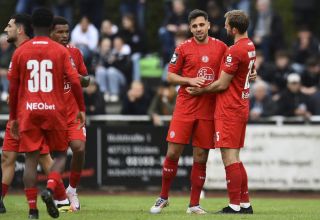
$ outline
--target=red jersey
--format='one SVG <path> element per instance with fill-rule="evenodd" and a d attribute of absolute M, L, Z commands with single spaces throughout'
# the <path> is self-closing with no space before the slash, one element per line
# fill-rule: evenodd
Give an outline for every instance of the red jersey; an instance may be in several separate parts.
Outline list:
<path fill-rule="evenodd" d="M 236 121 L 247 121 L 249 116 L 249 87 L 250 89 L 249 74 L 251 73 L 256 57 L 255 47 L 252 41 L 248 38 L 242 38 L 236 42 L 233 46 L 229 47 L 225 54 L 223 63 L 220 69 L 225 72 L 234 76 L 227 90 L 217 95 L 217 101 L 215 113 L 215 118 L 219 119 L 226 119 Z"/>
<path fill-rule="evenodd" d="M 64 87 L 64 91 L 65 99 L 67 104 L 66 106 L 68 114 L 68 123 L 72 123 L 76 118 L 77 115 L 79 111 L 79 109 L 77 105 L 76 100 L 71 90 L 71 85 L 70 81 L 66 78 L 65 77 Z M 87 69 L 84 63 L 82 55 L 79 49 L 75 47 L 69 45 L 68 44 L 66 48 L 67 48 L 74 62 L 75 67 L 79 75 L 85 76 L 88 74 Z"/>
<path fill-rule="evenodd" d="M 27 42 L 18 48 L 14 53 L 12 60 L 9 77 L 10 83 L 10 119 L 18 119 L 20 132 L 37 128 L 48 130 L 65 130 L 67 121 L 64 96 L 64 74 L 66 73 L 69 79 L 74 86 L 73 91 L 76 95 L 79 108 L 84 112 L 85 109 L 82 92 L 78 77 L 77 71 L 72 67 L 71 58 L 67 49 L 61 45 L 44 36 L 38 36 Z"/>
<path fill-rule="evenodd" d="M 208 43 L 200 44 L 193 38 L 187 40 L 176 48 L 169 65 L 168 71 L 172 73 L 178 74 L 184 77 L 188 77 L 192 78 L 205 76 L 206 80 L 205 85 L 208 85 L 217 79 L 222 59 L 227 47 L 223 42 L 214 38 L 208 37 Z M 200 96 L 193 96 L 187 93 L 185 89 L 188 85 L 179 87 L 179 89 L 173 116 L 177 116 L 182 120 L 185 118 L 201 119 L 208 120 L 214 120 L 215 94 L 204 94 Z"/>

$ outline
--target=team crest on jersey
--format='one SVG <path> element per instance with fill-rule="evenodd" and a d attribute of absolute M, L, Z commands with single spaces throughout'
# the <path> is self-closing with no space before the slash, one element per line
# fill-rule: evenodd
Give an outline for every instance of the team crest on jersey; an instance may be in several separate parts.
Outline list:
<path fill-rule="evenodd" d="M 201 61 L 205 63 L 209 62 L 209 57 L 205 55 L 203 56 L 202 56 L 201 60 L 203 60 Z"/>
<path fill-rule="evenodd" d="M 175 132 L 173 131 L 171 131 L 169 135 L 170 135 L 170 138 L 174 138 L 175 136 Z"/>
<path fill-rule="evenodd" d="M 174 53 L 170 61 L 171 64 L 176 64 L 178 58 L 178 54 L 176 53 Z"/>
<path fill-rule="evenodd" d="M 67 93 L 71 91 L 71 83 L 67 81 L 66 80 L 65 78 L 64 87 L 64 93 Z"/>
<path fill-rule="evenodd" d="M 197 77 L 203 77 L 205 78 L 205 82 L 204 86 L 211 84 L 215 79 L 215 74 L 213 70 L 209 67 L 203 67 L 198 70 Z"/>

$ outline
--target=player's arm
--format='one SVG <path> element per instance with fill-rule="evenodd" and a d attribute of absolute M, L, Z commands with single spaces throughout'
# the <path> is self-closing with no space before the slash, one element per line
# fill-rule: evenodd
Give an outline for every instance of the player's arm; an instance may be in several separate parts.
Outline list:
<path fill-rule="evenodd" d="M 14 139 L 19 139 L 19 133 L 17 117 L 18 101 L 18 95 L 20 82 L 17 65 L 18 65 L 16 61 L 16 55 L 14 54 L 12 59 L 11 68 L 12 69 L 9 69 L 8 77 L 9 81 L 9 92 L 10 96 L 9 97 L 9 106 L 10 112 L 9 117 L 11 124 L 10 129 L 10 133 Z"/>
<path fill-rule="evenodd" d="M 204 89 L 204 92 L 211 93 L 216 93 L 221 92 L 227 89 L 232 81 L 233 75 L 227 73 L 222 70 L 220 74 L 220 76 L 218 80 L 212 83 L 206 87 L 202 88 Z"/>
<path fill-rule="evenodd" d="M 88 76 L 88 72 L 86 67 L 84 61 L 83 57 L 79 49 L 76 50 L 77 54 L 77 57 L 79 65 L 78 67 L 77 65 L 77 70 L 79 74 L 80 83 L 83 88 L 85 88 L 89 86 L 90 81 L 90 77 Z"/>
<path fill-rule="evenodd" d="M 187 87 L 186 90 L 189 94 L 194 95 L 200 95 L 204 93 L 216 93 L 221 92 L 227 89 L 232 81 L 233 75 L 231 75 L 223 71 L 222 71 L 218 80 L 212 83 L 206 87 L 202 88 L 192 87 Z"/>
<path fill-rule="evenodd" d="M 80 122 L 79 129 L 85 125 L 85 108 L 84 99 L 80 82 L 78 78 L 78 74 L 75 68 L 74 69 L 70 61 L 70 57 L 68 53 L 65 53 L 64 56 L 65 56 L 64 61 L 64 68 L 67 76 L 72 85 L 71 88 L 75 98 L 80 111 L 78 114 L 76 119 L 81 121 Z"/>
<path fill-rule="evenodd" d="M 201 87 L 205 83 L 205 79 L 201 77 L 192 78 L 186 77 L 181 76 L 175 73 L 169 72 L 168 71 L 167 81 L 172 84 L 177 85 L 184 85 L 197 87 Z"/>

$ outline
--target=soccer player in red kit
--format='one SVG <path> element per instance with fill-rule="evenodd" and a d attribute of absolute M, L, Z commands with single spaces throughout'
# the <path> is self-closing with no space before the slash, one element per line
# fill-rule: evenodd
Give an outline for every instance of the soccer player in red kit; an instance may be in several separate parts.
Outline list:
<path fill-rule="evenodd" d="M 1 162 L 2 176 L 2 191 L 0 203 L 0 213 L 5 213 L 6 211 L 5 207 L 2 200 L 3 200 L 13 179 L 15 171 L 15 163 L 19 150 L 19 141 L 13 138 L 10 134 L 10 120 L 7 124 L 3 143 L 2 152 Z M 26 14 L 17 14 L 12 16 L 7 25 L 4 31 L 6 32 L 7 36 L 7 41 L 13 44 L 18 47 L 26 42 L 31 38 L 32 34 L 31 20 L 31 16 Z M 53 162 L 50 156 L 48 146 L 45 145 L 40 152 L 39 162 L 42 168 L 47 175 Z"/>
<path fill-rule="evenodd" d="M 253 214 L 253 210 L 249 200 L 248 187 L 248 180 L 246 171 L 244 166 L 240 159 L 240 151 L 244 144 L 246 125 L 249 115 L 249 98 L 250 76 L 253 70 L 256 57 L 255 47 L 252 41 L 248 38 L 247 31 L 249 24 L 248 16 L 242 11 L 238 10 L 234 10 L 226 13 L 225 27 L 228 34 L 234 38 L 234 45 L 228 48 L 225 54 L 220 73 L 219 79 L 203 89 L 192 87 L 186 88 L 189 93 L 195 95 L 201 95 L 205 92 L 218 92 L 215 113 L 215 122 L 216 142 L 215 147 L 220 148 L 223 162 L 225 167 L 228 193 L 229 197 L 229 205 L 217 213 L 228 214 Z"/>
<path fill-rule="evenodd" d="M 80 111 L 77 117 L 80 121 L 79 129 L 85 124 L 85 109 L 82 91 L 77 72 L 72 65 L 72 59 L 67 49 L 49 38 L 50 30 L 53 20 L 53 15 L 51 11 L 45 8 L 39 8 L 32 13 L 32 23 L 34 30 L 35 37 L 18 48 L 13 55 L 9 78 L 10 82 L 9 90 L 10 94 L 9 104 L 10 108 L 11 132 L 13 137 L 20 140 L 19 150 L 26 153 L 26 162 L 24 174 L 24 181 L 25 187 L 33 191 L 33 197 L 26 195 L 29 202 L 29 209 L 33 208 L 30 203 L 35 203 L 37 196 L 37 190 L 36 186 L 37 178 L 37 173 L 36 169 L 39 156 L 39 151 L 42 147 L 44 143 L 48 144 L 51 152 L 55 154 L 54 161 L 48 176 L 47 187 L 41 194 L 42 199 L 46 204 L 49 215 L 54 218 L 59 217 L 59 211 L 54 203 L 52 194 L 57 186 L 62 181 L 61 174 L 64 168 L 66 160 L 67 140 L 67 119 L 64 95 L 64 78 L 66 74 L 72 85 L 72 90 L 75 95 L 77 103 Z"/>
<path fill-rule="evenodd" d="M 82 168 L 84 164 L 85 154 L 85 142 L 86 140 L 85 127 L 78 129 L 79 123 L 74 120 L 79 110 L 76 103 L 75 97 L 71 91 L 71 87 L 70 83 L 67 79 L 65 82 L 65 96 L 67 105 L 68 119 L 68 142 L 71 149 L 73 153 L 71 163 L 70 169 L 71 169 L 69 180 L 69 185 L 66 191 L 69 199 L 71 203 L 71 209 L 74 211 L 80 210 L 80 204 L 79 200 L 77 196 L 76 188 L 80 180 Z M 81 82 L 82 86 L 88 86 L 88 73 L 82 56 L 80 50 L 75 47 L 68 45 L 69 39 L 69 25 L 67 20 L 62 17 L 57 16 L 54 17 L 52 29 L 50 35 L 51 39 L 61 44 L 67 48 L 74 62 L 76 68 L 81 78 Z"/>
<path fill-rule="evenodd" d="M 192 96 L 187 93 L 185 88 L 189 86 L 201 87 L 208 85 L 216 80 L 219 71 L 222 58 L 227 48 L 225 44 L 219 40 L 208 36 L 208 31 L 210 27 L 208 20 L 208 16 L 206 12 L 196 9 L 189 13 L 189 27 L 194 37 L 187 40 L 176 48 L 169 65 L 168 76 L 168 82 L 175 84 L 180 85 L 176 104 L 167 137 L 168 147 L 166 157 L 163 165 L 162 178 L 162 188 L 160 196 L 150 210 L 151 213 L 160 213 L 162 209 L 168 205 L 168 197 L 170 186 L 177 172 L 179 158 L 183 151 L 185 146 L 192 140 L 193 150 L 193 164 L 190 178 L 191 180 L 191 189 L 190 202 L 186 213 L 201 214 L 207 214 L 199 205 L 200 194 L 206 177 L 206 164 L 209 150 L 214 147 L 214 120 L 215 94 L 206 94 L 199 96 Z"/>

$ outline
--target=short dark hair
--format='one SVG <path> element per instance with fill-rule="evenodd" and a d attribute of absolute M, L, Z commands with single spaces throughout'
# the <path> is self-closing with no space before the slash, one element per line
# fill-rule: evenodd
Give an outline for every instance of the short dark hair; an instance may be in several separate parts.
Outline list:
<path fill-rule="evenodd" d="M 248 28 L 249 24 L 249 19 L 245 12 L 241 10 L 234 10 L 227 12 L 224 17 L 227 19 L 228 19 L 228 24 L 229 24 L 231 28 L 235 28 L 238 29 L 239 33 L 242 34 L 246 32 Z"/>
<path fill-rule="evenodd" d="M 68 21 L 63 17 L 61 16 L 54 16 L 52 25 L 53 29 L 56 25 L 69 25 Z"/>
<path fill-rule="evenodd" d="M 14 23 L 17 25 L 22 25 L 25 33 L 28 37 L 32 38 L 33 32 L 31 24 L 31 16 L 27 14 L 23 13 L 19 14 L 15 14 L 11 16 L 11 19 L 14 19 L 15 21 Z"/>
<path fill-rule="evenodd" d="M 42 7 L 37 9 L 32 13 L 32 25 L 35 27 L 44 27 L 49 28 L 52 26 L 53 20 L 53 16 L 54 18 L 52 11 L 47 8 Z"/>
<path fill-rule="evenodd" d="M 194 9 L 196 10 L 191 11 L 188 16 L 188 20 L 189 24 L 190 24 L 192 20 L 198 17 L 204 17 L 206 21 L 207 19 L 208 21 L 208 14 L 206 12 L 199 9 Z"/>

